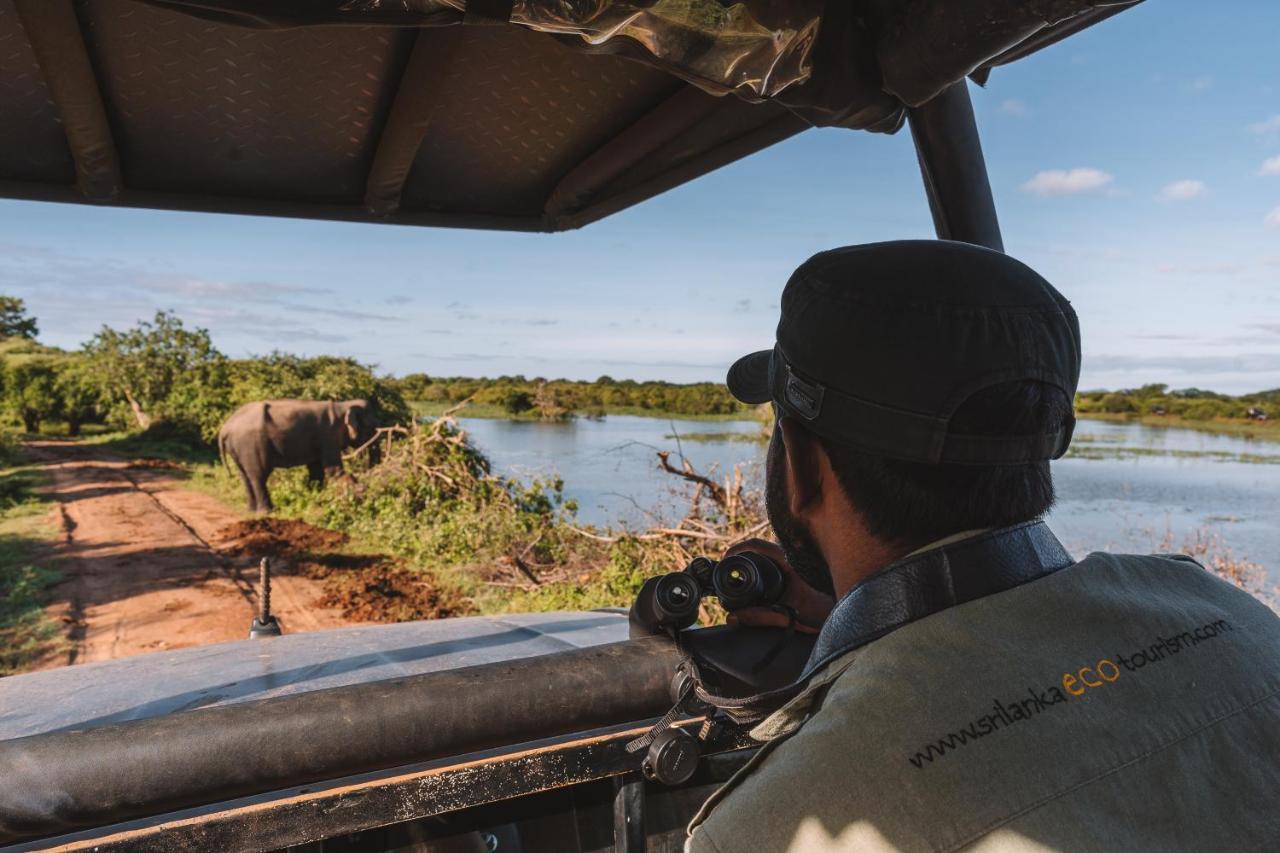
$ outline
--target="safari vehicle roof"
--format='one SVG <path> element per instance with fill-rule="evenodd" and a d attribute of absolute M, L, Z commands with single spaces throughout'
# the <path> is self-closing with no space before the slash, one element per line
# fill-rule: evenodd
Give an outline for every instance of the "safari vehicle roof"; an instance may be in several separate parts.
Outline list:
<path fill-rule="evenodd" d="M 396 4 L 337 0 L 0 0 L 0 195 L 15 198 L 253 214 L 536 231 L 574 228 L 653 196 L 818 124 L 893 133 L 907 112 L 968 75 L 982 81 L 991 68 L 1026 55 L 1125 8 L 1139 0 L 915 0 L 599 0 L 575 4 L 536 0 L 405 0 Z"/>

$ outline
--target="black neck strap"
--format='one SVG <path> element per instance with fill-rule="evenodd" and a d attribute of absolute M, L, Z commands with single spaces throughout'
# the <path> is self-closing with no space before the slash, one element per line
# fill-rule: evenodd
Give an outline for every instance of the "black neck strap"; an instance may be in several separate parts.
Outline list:
<path fill-rule="evenodd" d="M 1005 591 L 1075 564 L 1073 560 L 1043 522 L 1035 521 L 991 531 L 898 560 L 872 575 L 838 601 L 817 638 L 799 633 L 788 639 L 781 654 L 771 653 L 762 672 L 758 662 L 780 639 L 781 629 L 720 627 L 681 632 L 680 645 L 695 683 L 693 692 L 700 701 L 717 707 L 739 724 L 759 722 L 805 689 L 810 679 L 831 661 L 909 624 L 950 607 Z"/>
<path fill-rule="evenodd" d="M 992 595 L 1028 582 L 1074 564 L 1073 559 L 1042 520 L 988 532 L 903 559 L 884 567 L 846 594 L 835 606 L 824 624 L 799 681 L 803 682 L 836 658 L 908 624 L 955 605 Z"/>

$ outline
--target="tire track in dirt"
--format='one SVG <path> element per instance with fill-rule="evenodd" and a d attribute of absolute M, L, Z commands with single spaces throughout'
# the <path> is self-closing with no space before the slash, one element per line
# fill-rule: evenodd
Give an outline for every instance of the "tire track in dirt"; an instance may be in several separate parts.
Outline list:
<path fill-rule="evenodd" d="M 42 463 L 50 481 L 44 492 L 56 502 L 63 533 L 53 552 L 65 579 L 56 589 L 50 612 L 68 624 L 69 654 L 42 662 L 42 668 L 245 638 L 257 601 L 256 576 L 242 571 L 257 562 L 252 556 L 225 552 L 215 545 L 218 532 L 243 518 L 210 495 L 185 488 L 177 472 L 160 468 L 131 468 L 129 461 L 84 445 L 63 441 L 41 440 L 28 445 L 32 457 Z M 351 624 L 337 609 L 319 606 L 320 584 L 306 577 L 276 575 L 272 581 L 273 609 L 289 634 Z"/>

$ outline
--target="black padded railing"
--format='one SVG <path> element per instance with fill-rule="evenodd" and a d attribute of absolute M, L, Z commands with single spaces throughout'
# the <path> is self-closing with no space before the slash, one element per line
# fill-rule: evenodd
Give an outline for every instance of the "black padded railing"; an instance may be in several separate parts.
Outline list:
<path fill-rule="evenodd" d="M 138 721 L 37 735 L 0 742 L 0 843 L 73 831 L 287 787 L 656 717 L 670 709 L 669 683 L 679 658 L 674 644 L 665 638 L 648 638 L 503 662 L 204 709 Z"/>

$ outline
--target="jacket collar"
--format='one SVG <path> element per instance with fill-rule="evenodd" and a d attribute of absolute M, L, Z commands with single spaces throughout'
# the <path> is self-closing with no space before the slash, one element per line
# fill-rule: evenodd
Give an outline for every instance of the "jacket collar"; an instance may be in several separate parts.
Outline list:
<path fill-rule="evenodd" d="M 751 730 L 753 739 L 770 742 L 795 731 L 810 717 L 815 699 L 856 661 L 857 650 L 895 630 L 944 609 L 1013 588 L 1074 564 L 1074 560 L 1042 521 L 943 539 L 882 568 L 841 598 L 823 626 L 801 676 L 790 687 L 772 692 L 785 703 Z"/>
<path fill-rule="evenodd" d="M 844 595 L 837 603 L 822 628 L 800 680 L 804 681 L 836 658 L 905 625 L 949 607 L 1006 590 L 1074 564 L 1074 560 L 1043 521 L 1037 520 L 978 534 L 916 552 L 882 568 Z"/>

